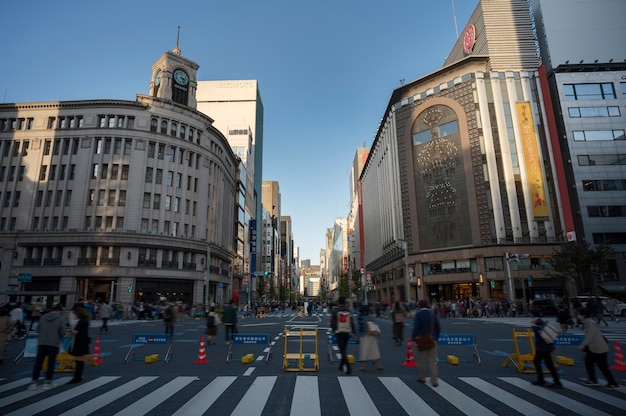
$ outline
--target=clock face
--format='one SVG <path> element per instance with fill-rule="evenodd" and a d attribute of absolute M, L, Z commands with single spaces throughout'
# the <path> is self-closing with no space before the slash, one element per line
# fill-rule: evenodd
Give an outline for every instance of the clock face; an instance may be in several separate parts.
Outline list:
<path fill-rule="evenodd" d="M 189 78 L 188 76 L 183 70 L 177 69 L 173 74 L 175 80 L 178 84 L 183 85 L 187 85 Z"/>
<path fill-rule="evenodd" d="M 466 55 L 470 54 L 473 48 L 475 41 L 475 37 L 476 31 L 474 25 L 470 24 L 468 24 L 466 28 L 465 27 L 463 42 L 463 50 Z"/>
<path fill-rule="evenodd" d="M 159 70 L 156 75 L 155 80 L 155 85 L 158 86 L 160 85 L 162 75 L 162 71 L 160 70 Z"/>

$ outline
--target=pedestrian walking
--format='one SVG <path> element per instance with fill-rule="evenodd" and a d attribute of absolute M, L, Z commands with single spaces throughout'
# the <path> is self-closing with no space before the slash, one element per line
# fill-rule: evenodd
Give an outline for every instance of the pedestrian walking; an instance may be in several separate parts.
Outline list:
<path fill-rule="evenodd" d="M 174 328 L 174 324 L 176 313 L 172 304 L 168 303 L 165 307 L 163 314 L 163 320 L 165 327 L 165 334 L 166 334 L 173 338 Z"/>
<path fill-rule="evenodd" d="M 356 334 L 354 321 L 352 318 L 352 314 L 346 305 L 346 299 L 341 295 L 338 299 L 338 306 L 331 312 L 331 329 L 334 333 L 337 341 L 337 345 L 340 353 L 340 359 L 339 370 L 351 375 L 351 367 L 347 359 L 347 346 L 351 335 L 354 339 L 358 338 Z"/>
<path fill-rule="evenodd" d="M 18 339 L 22 339 L 26 337 L 26 331 L 24 323 L 24 313 L 22 307 L 22 302 L 17 302 L 16 306 L 10 312 L 10 317 L 14 324 L 14 327 L 16 331 L 15 335 Z"/>
<path fill-rule="evenodd" d="M 237 333 L 237 310 L 234 304 L 233 300 L 231 300 L 229 305 L 227 305 L 224 309 L 222 321 L 225 326 L 225 336 L 226 344 L 230 345 L 232 341 L 232 334 Z"/>
<path fill-rule="evenodd" d="M 37 331 L 39 334 L 37 352 L 32 377 L 32 381 L 28 388 L 34 391 L 38 386 L 38 381 L 45 357 L 48 362 L 45 377 L 44 389 L 48 389 L 55 386 L 52 382 L 56 359 L 59 350 L 59 346 L 67 330 L 67 322 L 63 314 L 63 306 L 57 303 L 51 311 L 42 316 Z"/>
<path fill-rule="evenodd" d="M 221 322 L 219 315 L 215 310 L 215 306 L 211 306 L 208 314 L 206 320 L 207 327 L 205 333 L 207 336 L 207 345 L 216 345 L 217 334 L 218 326 Z"/>
<path fill-rule="evenodd" d="M 418 375 L 417 382 L 426 383 L 426 373 L 428 369 L 430 380 L 433 387 L 438 387 L 437 341 L 440 334 L 440 323 L 436 313 L 430 310 L 428 301 L 420 299 L 418 303 L 419 311 L 414 315 L 412 334 L 411 338 L 415 341 L 418 348 Z M 421 347 L 423 341 L 427 345 Z"/>
<path fill-rule="evenodd" d="M 531 322 L 531 326 L 534 332 L 535 344 L 535 350 L 534 365 L 537 377 L 538 378 L 530 383 L 540 386 L 545 386 L 546 384 L 541 364 L 543 361 L 553 378 L 553 382 L 547 386 L 553 388 L 562 388 L 562 385 L 552 359 L 552 355 L 555 350 L 555 347 L 553 343 L 548 343 L 542 338 L 541 333 L 546 323 L 541 317 L 541 310 L 536 307 L 530 309 L 532 319 Z"/>
<path fill-rule="evenodd" d="M 379 371 L 383 371 L 380 352 L 378 344 L 378 340 L 381 336 L 381 332 L 378 325 L 374 322 L 368 305 L 361 305 L 358 317 L 358 322 L 359 326 L 358 333 L 360 337 L 359 352 L 359 356 L 361 364 L 360 371 L 367 371 L 367 362 L 373 361 Z"/>
<path fill-rule="evenodd" d="M 3 364 L 4 359 L 4 355 L 7 350 L 8 340 L 10 339 L 12 330 L 14 325 L 13 321 L 10 319 L 9 314 L 7 307 L 3 306 L 0 309 L 0 365 Z"/>
<path fill-rule="evenodd" d="M 72 340 L 69 352 L 74 358 L 76 365 L 74 376 L 67 384 L 71 384 L 80 383 L 82 380 L 82 376 L 84 368 L 84 356 L 89 354 L 90 339 L 88 333 L 90 324 L 89 321 L 89 315 L 83 307 L 78 306 L 72 311 L 78 320 L 72 330 Z"/>
<path fill-rule="evenodd" d="M 558 308 L 557 317 L 557 322 L 560 324 L 562 333 L 566 335 L 569 326 L 573 324 L 570 313 L 569 308 L 565 303 L 561 303 Z"/>
<path fill-rule="evenodd" d="M 44 306 L 42 303 L 42 299 L 41 298 L 37 298 L 32 310 L 31 314 L 30 319 L 29 331 L 33 331 L 34 327 L 35 329 L 35 324 L 39 323 L 42 312 L 43 312 Z"/>
<path fill-rule="evenodd" d="M 585 352 L 585 368 L 587 372 L 588 378 L 583 384 L 589 386 L 599 386 L 595 371 L 596 364 L 606 379 L 608 384 L 604 386 L 607 389 L 617 389 L 619 386 L 608 366 L 608 357 L 609 346 L 607 341 L 604 337 L 597 323 L 593 320 L 590 311 L 586 308 L 579 310 L 579 314 L 585 328 L 585 338 L 577 350 Z"/>
<path fill-rule="evenodd" d="M 405 322 L 405 318 L 406 312 L 399 301 L 396 301 L 394 306 L 393 315 L 393 339 L 397 346 L 401 346 L 403 342 L 403 331 Z"/>
<path fill-rule="evenodd" d="M 617 307 L 617 303 L 615 299 L 611 298 L 610 298 L 608 299 L 607 299 L 605 307 L 610 316 L 612 321 L 616 321 L 618 324 L 620 319 L 615 317 L 615 312 Z"/>
<path fill-rule="evenodd" d="M 109 332 L 108 325 L 108 320 L 110 319 L 112 311 L 111 307 L 110 307 L 106 301 L 100 304 L 99 308 L 99 312 L 102 323 L 99 333 L 106 332 L 104 331 Z"/>

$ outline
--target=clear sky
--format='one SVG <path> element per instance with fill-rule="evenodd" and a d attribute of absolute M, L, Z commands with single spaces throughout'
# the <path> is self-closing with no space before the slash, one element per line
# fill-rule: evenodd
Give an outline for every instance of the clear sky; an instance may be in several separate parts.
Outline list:
<path fill-rule="evenodd" d="M 175 47 L 177 27 L 181 27 L 179 46 L 183 55 L 199 64 L 198 80 L 258 79 L 265 111 L 264 128 L 264 180 L 278 181 L 282 197 L 282 215 L 292 216 L 295 244 L 301 248 L 300 257 L 318 265 L 326 230 L 332 227 L 336 217 L 346 217 L 349 211 L 349 173 L 357 147 L 370 147 L 379 122 L 395 88 L 440 68 L 457 38 L 457 27 L 460 34 L 479 0 L 176 0 L 113 0 L 101 1 L 71 0 L 53 1 L 0 0 L 0 99 L 4 102 L 110 99 L 134 100 L 137 93 L 148 94 L 152 65 L 162 53 Z"/>

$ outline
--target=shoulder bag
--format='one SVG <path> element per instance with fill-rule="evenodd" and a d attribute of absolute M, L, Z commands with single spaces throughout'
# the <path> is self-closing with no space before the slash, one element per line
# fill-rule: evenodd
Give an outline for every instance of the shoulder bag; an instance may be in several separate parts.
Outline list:
<path fill-rule="evenodd" d="M 435 347 L 436 343 L 432 335 L 434 327 L 434 316 L 431 311 L 431 324 L 429 333 L 423 334 L 416 338 L 415 342 L 417 347 L 418 351 L 422 351 L 429 350 Z"/>

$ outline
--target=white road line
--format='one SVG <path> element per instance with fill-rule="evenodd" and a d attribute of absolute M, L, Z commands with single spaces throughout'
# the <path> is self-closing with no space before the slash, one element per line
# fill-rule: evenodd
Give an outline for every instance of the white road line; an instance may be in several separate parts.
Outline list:
<path fill-rule="evenodd" d="M 500 377 L 499 379 L 518 387 L 523 388 L 527 391 L 555 404 L 568 409 L 578 414 L 592 416 L 610 416 L 606 413 L 601 411 L 596 408 L 586 405 L 583 403 L 569 398 L 559 394 L 553 390 L 549 390 L 544 387 L 531 385 L 528 381 L 517 378 L 505 377 Z"/>
<path fill-rule="evenodd" d="M 27 385 L 25 384 L 30 384 L 32 380 L 30 377 L 29 377 L 11 382 L 0 386 L 0 393 L 20 387 Z M 5 380 L 4 378 L 0 380 L 1 381 Z"/>
<path fill-rule="evenodd" d="M 0 409 L 6 406 L 29 398 L 41 393 L 42 389 L 41 383 L 37 390 L 24 390 L 13 394 L 0 400 Z M 66 377 L 59 379 L 53 381 L 56 385 L 63 384 L 71 379 L 70 377 Z"/>
<path fill-rule="evenodd" d="M 256 367 L 250 367 L 244 372 L 243 376 L 249 376 L 254 372 L 255 368 Z"/>
<path fill-rule="evenodd" d="M 210 407 L 237 378 L 234 376 L 219 376 L 198 393 L 175 413 L 172 415 L 175 416 L 200 415 L 206 412 Z"/>
<path fill-rule="evenodd" d="M 590 388 L 577 383 L 572 382 L 564 380 L 561 380 L 565 387 L 566 387 L 570 390 L 608 404 L 614 406 L 618 408 L 626 409 L 626 401 L 615 397 L 611 395 L 603 393 L 596 388 Z"/>
<path fill-rule="evenodd" d="M 469 416 L 497 416 L 497 415 L 482 405 L 466 395 L 462 393 L 455 388 L 439 379 L 438 382 L 439 383 L 438 387 L 431 387 L 431 389 L 464 413 Z"/>
<path fill-rule="evenodd" d="M 274 385 L 277 379 L 277 376 L 261 376 L 256 378 L 246 393 L 241 399 L 231 415 L 232 416 L 248 416 L 261 415 L 267 401 Z"/>
<path fill-rule="evenodd" d="M 112 376 L 108 377 L 101 377 L 79 386 L 83 388 L 70 389 L 63 392 L 35 402 L 14 412 L 10 413 L 5 416 L 29 415 L 33 415 L 48 409 L 91 390 L 101 386 L 119 378 L 119 376 Z M 64 384 L 72 378 L 68 377 L 65 377 L 53 381 L 58 384 Z M 38 391 L 42 391 L 40 386 Z"/>
<path fill-rule="evenodd" d="M 297 376 L 291 407 L 290 415 L 295 416 L 317 416 L 321 415 L 320 399 L 318 381 L 318 376 Z"/>
<path fill-rule="evenodd" d="M 379 377 L 379 379 L 396 400 L 410 416 L 438 416 L 438 413 L 433 410 L 425 401 L 403 382 L 397 377 Z"/>
<path fill-rule="evenodd" d="M 380 415 L 375 405 L 358 377 L 340 377 L 338 378 L 347 407 L 350 415 L 367 415 L 369 416 Z"/>
<path fill-rule="evenodd" d="M 146 414 L 193 381 L 194 381 L 198 378 L 194 376 L 189 377 L 178 377 L 143 397 L 124 409 L 114 415 L 116 416 L 141 416 Z"/>
<path fill-rule="evenodd" d="M 143 376 L 132 380 L 118 387 L 104 393 L 95 398 L 64 413 L 60 416 L 84 416 L 96 411 L 108 405 L 117 399 L 141 387 L 158 378 L 157 376 Z M 83 387 L 83 385 L 77 387 Z"/>

